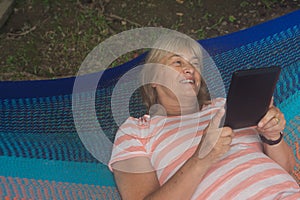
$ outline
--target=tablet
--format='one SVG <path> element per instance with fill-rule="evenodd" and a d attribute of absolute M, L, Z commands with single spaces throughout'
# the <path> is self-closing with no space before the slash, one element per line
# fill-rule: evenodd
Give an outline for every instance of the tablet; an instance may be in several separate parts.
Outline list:
<path fill-rule="evenodd" d="M 270 67 L 242 70 L 240 70 L 233 73 L 227 97 L 226 104 L 226 110 L 224 126 L 228 126 L 234 129 L 244 128 L 257 125 L 258 123 L 268 110 L 273 94 L 281 69 L 282 68 L 275 66 Z"/>

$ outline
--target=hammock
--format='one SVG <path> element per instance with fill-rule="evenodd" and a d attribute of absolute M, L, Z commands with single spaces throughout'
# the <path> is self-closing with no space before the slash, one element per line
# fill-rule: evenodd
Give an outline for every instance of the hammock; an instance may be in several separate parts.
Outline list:
<path fill-rule="evenodd" d="M 0 82 L 0 189 L 0 199 L 120 199 L 113 177 L 107 166 L 96 159 L 85 147 L 77 133 L 72 113 L 72 91 L 75 77 L 52 80 L 32 81 L 6 81 Z M 300 184 L 300 63 L 300 10 L 239 32 L 215 38 L 199 41 L 212 57 L 221 73 L 227 90 L 232 72 L 238 69 L 244 69 L 256 67 L 280 66 L 282 70 L 278 83 L 275 90 L 274 99 L 275 104 L 284 113 L 287 122 L 284 139 L 292 148 L 295 155 L 297 164 L 294 170 L 293 175 Z M 97 117 L 105 134 L 110 141 L 114 141 L 114 135 L 118 127 L 112 116 L 110 105 L 110 99 L 114 86 L 122 75 L 143 61 L 144 54 L 127 63 L 105 71 L 105 78 L 101 79 L 96 95 L 96 102 Z M 130 101 L 130 111 L 133 116 L 140 116 L 145 110 L 138 95 L 134 93 Z M 84 100 L 90 93 L 82 92 L 77 98 Z M 84 104 L 81 109 L 85 109 Z"/>

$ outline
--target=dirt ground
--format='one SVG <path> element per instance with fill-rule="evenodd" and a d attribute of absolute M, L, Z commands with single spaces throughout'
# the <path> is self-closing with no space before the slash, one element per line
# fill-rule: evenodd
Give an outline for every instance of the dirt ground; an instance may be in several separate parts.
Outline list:
<path fill-rule="evenodd" d="M 131 0 L 122 1 L 118 0 L 42 0 L 18 0 L 14 6 L 14 10 L 7 22 L 0 30 L 0 80 L 32 80 L 74 76 L 85 57 L 93 48 L 110 36 L 132 28 L 152 26 L 170 28 L 186 34 L 198 40 L 220 36 L 247 28 L 300 9 L 300 2 L 296 0 L 182 0 L 145 0 L 141 1 Z M 130 59 L 136 55 L 130 54 L 125 57 L 116 61 L 115 66 Z"/>

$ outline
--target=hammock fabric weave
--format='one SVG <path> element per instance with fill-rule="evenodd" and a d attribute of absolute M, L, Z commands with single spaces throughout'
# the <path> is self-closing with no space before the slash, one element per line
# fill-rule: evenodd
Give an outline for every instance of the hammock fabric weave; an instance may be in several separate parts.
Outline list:
<path fill-rule="evenodd" d="M 120 199 L 113 177 L 107 166 L 95 159 L 84 146 L 79 137 L 76 130 L 72 113 L 72 91 L 75 77 L 62 79 L 38 81 L 0 82 L 0 199 Z M 300 68 L 300 10 L 270 21 L 226 36 L 199 41 L 212 57 L 220 71 L 227 90 L 231 76 L 234 70 L 261 67 L 266 67 L 274 65 L 282 67 L 282 71 L 275 91 L 274 98 L 275 105 L 284 113 L 287 123 L 284 138 L 292 148 L 297 162 L 293 175 L 300 184 Z M 114 86 L 122 74 L 136 66 L 144 59 L 143 55 L 131 61 L 106 71 L 105 78 L 100 81 L 96 96 L 97 100 L 96 107 L 98 118 L 102 128 L 109 139 L 113 142 L 115 133 L 118 127 L 113 119 L 110 106 L 110 99 Z M 134 94 L 130 102 L 130 111 L 132 115 L 139 116 L 145 111 L 138 94 Z M 80 98 L 84 98 L 89 93 L 81 93 Z"/>

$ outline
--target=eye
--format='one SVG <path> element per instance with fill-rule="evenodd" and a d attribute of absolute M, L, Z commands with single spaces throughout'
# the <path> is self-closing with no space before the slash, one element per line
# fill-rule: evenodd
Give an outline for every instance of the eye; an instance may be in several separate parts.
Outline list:
<path fill-rule="evenodd" d="M 179 59 L 175 59 L 177 60 L 172 61 L 171 65 L 172 63 L 172 66 L 179 67 L 182 65 L 182 61 Z"/>
<path fill-rule="evenodd" d="M 201 65 L 198 63 L 190 63 L 195 67 L 199 67 Z"/>
<path fill-rule="evenodd" d="M 192 63 L 190 64 L 197 68 L 201 67 L 200 66 L 200 61 L 199 63 L 198 59 L 195 59 L 193 60 L 189 63 Z"/>

